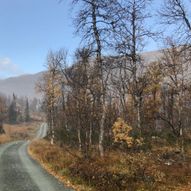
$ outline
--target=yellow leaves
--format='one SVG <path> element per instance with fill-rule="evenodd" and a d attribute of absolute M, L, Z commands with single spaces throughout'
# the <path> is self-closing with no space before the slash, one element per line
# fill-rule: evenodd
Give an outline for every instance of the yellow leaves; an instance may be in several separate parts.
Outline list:
<path fill-rule="evenodd" d="M 62 82 L 61 74 L 59 73 L 53 73 L 50 71 L 46 71 L 48 72 L 44 73 L 43 77 L 39 83 L 38 85 L 37 83 L 37 89 L 44 94 L 45 97 L 47 101 L 47 106 L 51 108 L 52 107 L 56 105 L 59 101 L 62 95 L 62 87 L 61 80 Z"/>
<path fill-rule="evenodd" d="M 116 122 L 114 124 L 112 128 L 114 136 L 114 141 L 117 142 L 125 142 L 129 145 L 127 146 L 132 146 L 133 142 L 133 139 L 129 134 L 132 129 L 132 127 L 131 127 L 125 123 L 123 119 L 122 118 L 118 118 Z"/>
<path fill-rule="evenodd" d="M 145 93 L 149 94 L 150 92 L 150 95 L 153 91 L 155 92 L 156 90 L 156 92 L 160 90 L 161 86 L 162 79 L 163 81 L 161 69 L 158 62 L 154 62 L 150 64 L 147 69 L 147 73 L 149 81 L 149 85 L 146 87 L 145 92 Z"/>
<path fill-rule="evenodd" d="M 132 127 L 130 126 L 126 123 L 125 122 L 122 118 L 118 118 L 116 122 L 114 124 L 112 128 L 112 129 L 114 136 L 114 141 L 117 142 L 121 143 L 123 142 L 127 143 L 128 147 L 132 147 L 136 145 L 137 146 L 141 146 L 143 144 L 143 140 L 142 138 L 138 139 L 133 138 L 130 134 L 131 130 L 132 132 Z"/>
<path fill-rule="evenodd" d="M 152 83 L 151 81 L 150 85 L 145 88 L 144 92 L 147 94 L 151 94 L 156 91 L 157 92 L 160 90 L 161 86 L 161 84 L 160 83 L 156 84 L 158 83 Z"/>
<path fill-rule="evenodd" d="M 137 146 L 141 146 L 143 143 L 143 138 L 139 138 L 141 139 L 136 139 L 136 144 Z"/>

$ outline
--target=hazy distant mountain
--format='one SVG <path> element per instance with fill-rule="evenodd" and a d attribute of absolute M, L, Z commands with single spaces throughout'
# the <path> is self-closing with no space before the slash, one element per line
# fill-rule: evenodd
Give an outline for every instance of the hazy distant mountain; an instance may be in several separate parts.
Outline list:
<path fill-rule="evenodd" d="M 163 51 L 149 51 L 151 52 L 146 52 L 142 53 L 142 57 L 143 57 L 146 63 L 150 63 L 158 60 L 161 58 L 163 53 L 161 52 Z"/>
<path fill-rule="evenodd" d="M 40 97 L 40 94 L 37 94 L 35 90 L 35 85 L 37 82 L 42 76 L 43 72 L 39 72 L 41 73 L 26 75 L 24 75 L 16 77 L 12 77 L 4 80 L 0 80 L 0 93 L 2 93 L 6 95 L 12 95 L 14 92 L 17 96 L 21 96 L 25 97 L 26 96 L 30 98 L 39 97 Z M 147 63 L 158 60 L 162 55 L 163 54 L 159 51 L 153 51 L 149 52 L 146 52 L 142 54 L 142 55 L 144 59 Z"/>
<path fill-rule="evenodd" d="M 6 95 L 12 95 L 13 93 L 20 97 L 24 97 L 26 96 L 29 98 L 40 97 L 40 94 L 37 94 L 35 90 L 35 85 L 40 78 L 41 78 L 42 74 L 42 72 L 39 72 L 41 73 L 26 75 L 19 76 L 17 77 L 13 77 L 2 80 L 0 80 L 0 93 L 2 93 Z"/>

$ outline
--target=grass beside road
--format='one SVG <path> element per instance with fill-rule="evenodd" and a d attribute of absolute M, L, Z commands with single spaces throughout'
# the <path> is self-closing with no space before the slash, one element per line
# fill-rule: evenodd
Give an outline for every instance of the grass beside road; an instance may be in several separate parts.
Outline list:
<path fill-rule="evenodd" d="M 12 141 L 19 140 L 33 139 L 31 138 L 35 137 L 36 132 L 39 127 L 39 124 L 40 126 L 41 122 L 32 121 L 27 123 L 22 123 L 11 125 L 13 124 L 4 124 L 4 126 L 5 134 L 0 135 L 0 144 L 1 144 Z"/>
<path fill-rule="evenodd" d="M 73 186 L 74 190 L 85 191 L 93 190 L 104 191 L 119 191 L 123 190 L 136 191 L 151 191 L 155 190 L 166 191 L 187 191 L 191 190 L 191 155 L 187 156 L 185 161 L 183 161 L 180 155 L 176 153 L 175 148 L 170 146 L 153 147 L 152 151 L 149 152 L 125 153 L 114 151 L 107 152 L 105 158 L 101 159 L 97 157 L 87 160 L 82 159 L 76 150 L 70 150 L 70 153 L 64 148 L 54 145 L 52 146 L 48 141 L 42 140 L 39 141 L 35 141 L 29 146 L 29 151 L 33 158 L 39 161 L 45 169 L 69 186 Z M 75 157 L 76 154 L 80 157 Z"/>
<path fill-rule="evenodd" d="M 69 167 L 73 164 L 75 164 L 77 160 L 77 158 L 70 153 L 66 151 L 66 150 L 55 145 L 51 145 L 48 141 L 44 140 L 34 140 L 29 146 L 28 151 L 32 158 L 38 161 L 44 169 L 45 169 L 51 174 L 61 181 L 62 182 L 67 186 L 73 188 L 74 190 L 85 191 L 93 191 L 94 189 L 87 185 L 85 183 L 80 177 L 78 178 L 74 177 L 71 175 Z"/>
<path fill-rule="evenodd" d="M 11 141 L 11 137 L 10 136 L 6 134 L 2 134 L 1 136 L 0 134 L 0 144 L 3 144 Z"/>

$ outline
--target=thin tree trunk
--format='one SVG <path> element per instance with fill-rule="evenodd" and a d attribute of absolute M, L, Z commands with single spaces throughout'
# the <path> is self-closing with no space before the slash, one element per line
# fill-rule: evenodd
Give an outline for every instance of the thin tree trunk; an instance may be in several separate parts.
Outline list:
<path fill-rule="evenodd" d="M 137 103 L 137 125 L 140 135 L 141 136 L 142 136 L 142 132 L 141 123 L 141 98 L 136 99 L 138 100 Z"/>
<path fill-rule="evenodd" d="M 92 121 L 91 119 L 90 123 L 89 136 L 89 144 L 91 147 L 92 143 L 92 130 L 93 126 Z"/>
<path fill-rule="evenodd" d="M 78 140 L 79 146 L 78 147 L 80 152 L 82 152 L 82 146 L 81 133 L 81 129 L 79 125 L 79 119 L 78 122 L 78 130 L 77 128 Z"/>
<path fill-rule="evenodd" d="M 4 121 L 0 120 L 0 134 L 4 134 L 5 132 L 3 128 L 3 122 Z"/>
<path fill-rule="evenodd" d="M 103 145 L 104 135 L 104 126 L 106 114 L 105 111 L 105 93 L 103 79 L 104 76 L 103 75 L 102 56 L 102 48 L 101 44 L 100 35 L 97 26 L 97 21 L 96 12 L 97 6 L 95 2 L 93 2 L 92 5 L 92 14 L 93 30 L 97 47 L 97 51 L 96 49 L 97 55 L 98 73 L 100 81 L 101 88 L 101 92 L 100 92 L 102 96 L 102 110 L 100 123 L 100 127 L 99 144 L 99 152 L 101 157 L 104 157 L 104 149 Z"/>
<path fill-rule="evenodd" d="M 182 102 L 181 98 L 183 95 L 183 94 L 182 92 L 180 96 L 179 94 L 179 98 L 178 103 L 179 103 L 178 108 L 178 119 L 179 129 L 180 143 L 181 154 L 184 156 L 184 143 L 183 130 L 182 117 L 181 119 L 182 115 L 181 117 L 182 111 Z"/>
<path fill-rule="evenodd" d="M 55 135 L 54 130 L 54 120 L 52 115 L 51 120 L 51 145 L 55 144 L 54 143 L 54 138 L 55 136 L 54 133 Z"/>
<path fill-rule="evenodd" d="M 103 145 L 104 135 L 104 127 L 106 114 L 105 107 L 105 103 L 101 103 L 103 104 L 102 107 L 102 114 L 100 124 L 100 128 L 99 143 L 99 148 L 100 156 L 103 157 L 104 157 L 104 149 Z"/>
<path fill-rule="evenodd" d="M 137 126 L 140 131 L 141 131 L 141 117 L 140 114 L 141 116 L 140 111 L 140 104 L 138 100 L 137 113 Z"/>

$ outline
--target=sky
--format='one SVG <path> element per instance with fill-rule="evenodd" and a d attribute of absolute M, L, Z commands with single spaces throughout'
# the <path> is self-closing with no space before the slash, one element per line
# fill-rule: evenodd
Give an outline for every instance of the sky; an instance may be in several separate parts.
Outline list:
<path fill-rule="evenodd" d="M 23 74 L 36 73 L 45 70 L 46 57 L 49 50 L 56 50 L 63 48 L 69 50 L 69 57 L 72 58 L 74 50 L 78 47 L 80 42 L 80 38 L 74 35 L 74 27 L 72 21 L 73 14 L 71 10 L 71 0 L 63 0 L 61 4 L 58 0 L 0 0 L 0 79 L 6 78 L 12 76 L 17 76 Z"/>
<path fill-rule="evenodd" d="M 65 0 L 61 3 L 58 2 L 58 0 L 0 0 L 0 78 L 4 78 L 12 76 L 16 76 L 22 74 L 35 73 L 40 71 L 45 70 L 46 57 L 49 50 L 57 50 L 60 48 L 66 48 L 72 52 L 77 46 L 80 40 L 74 36 L 74 30 L 72 22 L 71 5 L 69 0 Z"/>

